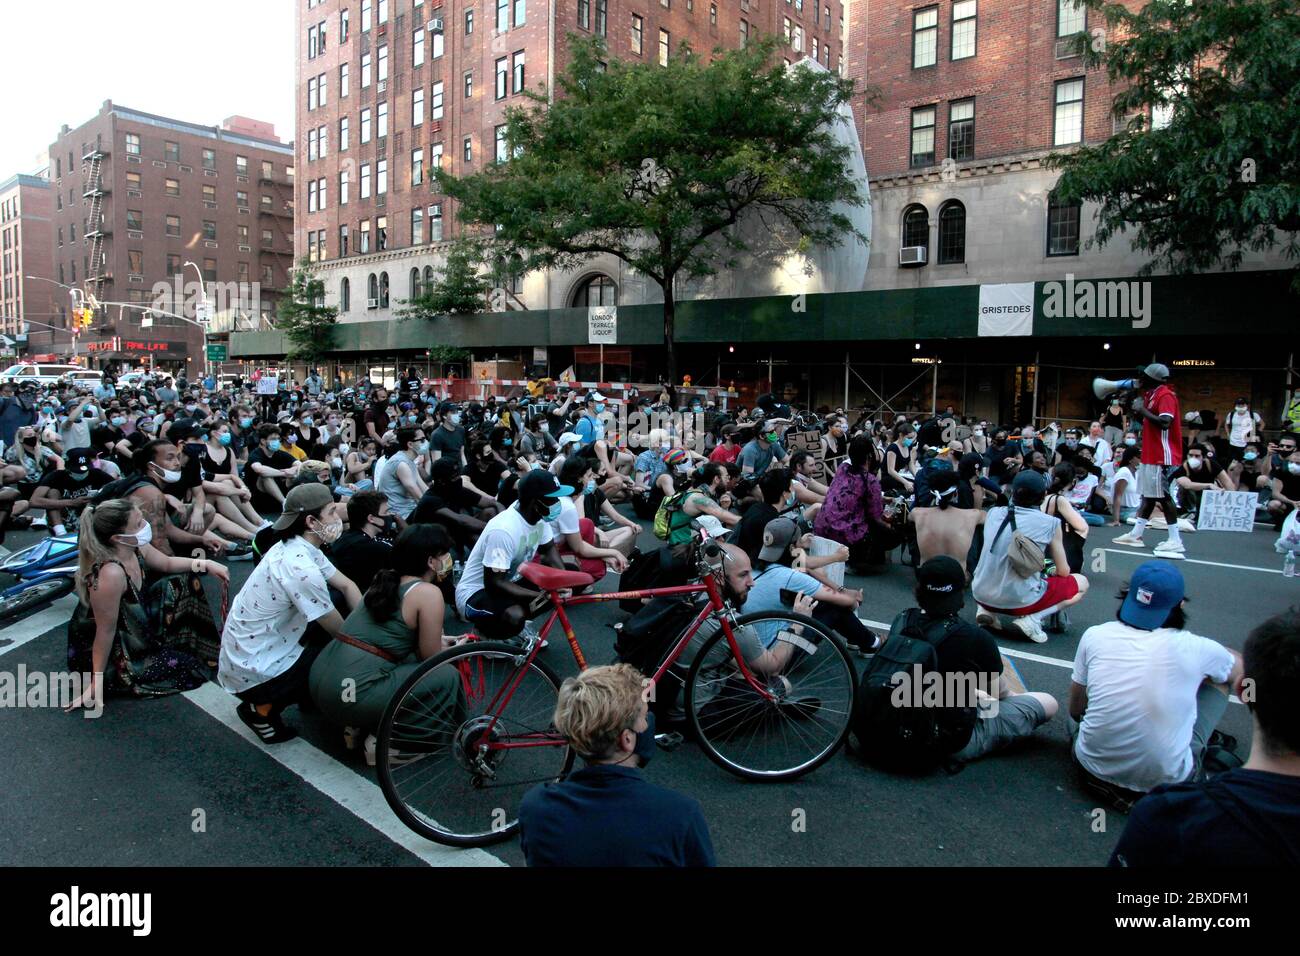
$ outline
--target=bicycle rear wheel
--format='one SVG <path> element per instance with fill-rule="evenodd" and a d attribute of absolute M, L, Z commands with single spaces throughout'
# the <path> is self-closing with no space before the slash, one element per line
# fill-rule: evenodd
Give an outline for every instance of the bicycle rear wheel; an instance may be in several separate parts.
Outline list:
<path fill-rule="evenodd" d="M 856 692 L 857 674 L 842 641 L 823 625 L 803 616 L 780 612 L 759 612 L 738 618 L 733 628 L 759 625 L 780 635 L 772 646 L 787 658 L 777 672 L 753 675 L 767 690 L 771 699 L 755 690 L 742 675 L 721 628 L 702 645 L 691 666 L 687 680 L 685 706 L 690 725 L 706 754 L 721 767 L 745 779 L 772 781 L 793 779 L 811 771 L 831 757 L 847 738 Z"/>
<path fill-rule="evenodd" d="M 397 816 L 414 831 L 437 843 L 454 846 L 483 846 L 509 838 L 518 827 L 518 808 L 524 794 L 535 785 L 564 777 L 572 767 L 574 755 L 566 740 L 555 732 L 552 721 L 561 679 L 541 661 L 527 663 L 520 647 L 502 643 L 471 643 L 436 655 L 411 674 L 391 700 L 380 725 L 376 751 L 378 776 L 382 791 Z"/>

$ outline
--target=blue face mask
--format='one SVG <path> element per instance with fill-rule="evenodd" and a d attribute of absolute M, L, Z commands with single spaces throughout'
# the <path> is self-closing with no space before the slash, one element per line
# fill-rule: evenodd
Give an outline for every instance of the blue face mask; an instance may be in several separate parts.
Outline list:
<path fill-rule="evenodd" d="M 229 433 L 223 433 L 218 436 L 218 443 L 223 446 L 228 446 L 231 444 L 232 438 Z"/>
<path fill-rule="evenodd" d="M 389 404 L 397 404 L 397 396 L 390 396 L 388 400 Z"/>
<path fill-rule="evenodd" d="M 906 448 L 910 448 L 914 443 L 915 438 L 909 437 L 903 438 L 903 446 Z"/>
<path fill-rule="evenodd" d="M 303 426 L 310 427 L 314 424 L 314 419 L 310 417 L 305 417 L 301 419 L 301 421 Z"/>
<path fill-rule="evenodd" d="M 502 441 L 503 447 L 510 447 L 513 443 L 512 439 L 507 438 Z"/>
<path fill-rule="evenodd" d="M 1135 438 L 1127 438 L 1123 441 L 1125 445 L 1131 447 L 1136 446 L 1137 442 Z"/>
<path fill-rule="evenodd" d="M 1258 458 L 1258 454 L 1255 452 L 1247 452 L 1243 454 L 1243 459 L 1246 461 L 1253 461 Z"/>
<path fill-rule="evenodd" d="M 240 418 L 240 426 L 245 429 L 249 428 L 253 425 L 254 419 L 250 418 Z"/>
<path fill-rule="evenodd" d="M 281 448 L 281 443 L 278 439 L 268 440 L 267 447 L 270 452 L 278 452 Z"/>
<path fill-rule="evenodd" d="M 559 500 L 555 500 L 548 511 L 545 517 L 545 521 L 552 522 L 558 520 L 563 511 L 562 502 Z"/>
<path fill-rule="evenodd" d="M 586 482 L 584 489 L 585 494 L 593 494 L 596 489 L 596 481 L 593 479 Z"/>
<path fill-rule="evenodd" d="M 125 424 L 126 420 L 124 417 L 119 416 L 115 416 L 111 418 L 111 424 L 116 427 L 120 427 Z"/>
<path fill-rule="evenodd" d="M 46 406 L 42 408 L 43 414 L 47 416 L 52 416 L 54 411 L 52 407 Z"/>
<path fill-rule="evenodd" d="M 415 414 L 408 414 L 407 419 L 409 423 L 415 424 L 418 420 L 418 416 Z"/>
<path fill-rule="evenodd" d="M 594 406 L 594 412 L 598 415 L 604 412 L 606 407 L 605 403 L 596 403 Z"/>

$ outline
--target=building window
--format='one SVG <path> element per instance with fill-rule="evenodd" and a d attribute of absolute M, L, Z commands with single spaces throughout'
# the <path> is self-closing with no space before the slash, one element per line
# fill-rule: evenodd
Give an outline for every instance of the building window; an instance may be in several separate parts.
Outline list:
<path fill-rule="evenodd" d="M 143 224 L 142 211 L 138 210 L 127 210 L 126 223 L 128 231 L 143 231 Z M 71 232 L 71 239 L 75 242 L 75 223 L 70 226 Z M 174 217 L 169 216 L 168 219 L 169 224 Z"/>
<path fill-rule="evenodd" d="M 260 243 L 262 248 L 272 248 L 274 241 L 272 229 L 268 228 L 264 228 L 261 233 Z"/>
<path fill-rule="evenodd" d="M 973 57 L 976 52 L 977 12 L 977 0 L 957 0 L 952 7 L 951 42 L 950 60 L 955 60 Z"/>
<path fill-rule="evenodd" d="M 443 146 L 442 143 L 434 143 L 430 149 L 430 169 L 442 169 Z"/>
<path fill-rule="evenodd" d="M 716 27 L 717 23 L 717 7 L 716 3 L 710 3 L 710 22 L 711 26 Z"/>
<path fill-rule="evenodd" d="M 388 163 L 387 159 L 378 159 L 376 165 L 376 195 L 385 195 L 388 190 Z"/>
<path fill-rule="evenodd" d="M 1079 254 L 1081 206 L 1079 203 L 1060 203 L 1053 191 L 1048 198 L 1047 237 L 1047 256 L 1070 256 Z"/>
<path fill-rule="evenodd" d="M 505 162 L 508 158 L 506 142 L 506 126 L 503 124 L 495 127 L 495 161 L 499 163 Z"/>
<path fill-rule="evenodd" d="M 247 176 L 249 171 L 248 162 L 248 158 L 245 156 L 240 156 L 236 155 L 236 174 L 240 176 Z"/>
<path fill-rule="evenodd" d="M 140 138 L 138 134 L 128 133 L 125 136 L 125 147 L 127 154 L 132 155 L 139 156 L 141 152 L 140 142 Z M 70 170 L 74 167 L 70 158 L 69 165 Z"/>
<path fill-rule="evenodd" d="M 616 288 L 613 281 L 607 276 L 602 274 L 591 277 L 581 284 L 575 292 L 572 302 L 572 307 L 612 306 L 617 304 Z"/>
<path fill-rule="evenodd" d="M 318 180 L 318 208 L 324 211 L 327 207 L 327 179 L 323 177 Z M 322 232 L 321 239 L 321 244 L 324 245 L 324 237 Z"/>
<path fill-rule="evenodd" d="M 308 133 L 308 140 L 307 159 L 309 163 L 318 160 L 318 134 L 316 129 L 310 129 Z"/>
<path fill-rule="evenodd" d="M 269 289 L 273 289 L 277 288 L 275 281 L 275 274 L 273 265 L 267 264 L 262 267 L 261 279 L 262 285 Z"/>
<path fill-rule="evenodd" d="M 596 12 L 595 31 L 596 35 L 604 37 L 607 33 L 608 0 L 596 0 Z"/>
<path fill-rule="evenodd" d="M 411 126 L 419 126 L 423 124 L 424 118 L 424 108 L 425 92 L 423 88 L 419 88 L 412 93 Z"/>
<path fill-rule="evenodd" d="M 261 179 L 269 181 L 273 179 L 273 164 L 269 161 L 263 160 L 261 164 Z"/>
<path fill-rule="evenodd" d="M 165 160 L 169 162 L 180 163 L 180 146 L 178 142 L 165 141 L 164 147 L 165 156 Z"/>
<path fill-rule="evenodd" d="M 349 150 L 349 118 L 345 116 L 340 118 L 339 123 L 339 144 L 341 152 Z"/>
<path fill-rule="evenodd" d="M 372 309 L 377 308 L 379 299 L 378 284 L 378 278 L 376 274 L 372 273 L 368 276 L 367 284 L 368 298 L 367 308 Z M 362 224 L 363 232 L 368 234 L 368 222 Z"/>
<path fill-rule="evenodd" d="M 339 43 L 347 42 L 349 35 L 349 10 L 345 9 L 340 12 L 340 34 Z"/>
<path fill-rule="evenodd" d="M 965 261 L 965 206 L 957 200 L 950 200 L 941 207 L 939 214 L 938 249 L 938 264 L 961 263 Z"/>
<path fill-rule="evenodd" d="M 339 174 L 339 185 L 340 205 L 346 205 L 349 200 L 350 174 L 348 170 L 342 170 Z"/>
<path fill-rule="evenodd" d="M 387 45 L 382 45 L 378 47 L 377 56 L 377 79 L 381 84 L 386 83 L 388 76 L 388 49 Z M 323 90 L 322 92 L 322 102 L 324 102 Z"/>
<path fill-rule="evenodd" d="M 140 172 L 128 171 L 126 174 L 126 181 L 128 189 L 138 191 L 142 189 L 142 178 Z M 58 197 L 61 199 L 61 192 Z"/>
<path fill-rule="evenodd" d="M 503 32 L 509 29 L 509 18 L 510 0 L 496 0 L 496 31 Z"/>
<path fill-rule="evenodd" d="M 974 99 L 966 99 L 950 103 L 950 113 L 948 155 L 955 161 L 966 161 L 974 158 Z"/>
<path fill-rule="evenodd" d="M 913 68 L 917 68 L 935 65 L 937 59 L 938 7 L 932 7 L 913 12 Z"/>
<path fill-rule="evenodd" d="M 339 228 L 339 241 L 340 255 L 346 257 L 349 253 L 349 230 L 347 225 L 341 225 Z"/>
<path fill-rule="evenodd" d="M 508 90 L 508 58 L 504 57 L 495 60 L 495 99 L 499 100 L 506 97 Z"/>
<path fill-rule="evenodd" d="M 512 93 L 519 93 L 523 90 L 525 82 L 525 51 L 520 51 L 512 54 Z"/>
<path fill-rule="evenodd" d="M 1058 0 L 1057 9 L 1057 38 L 1065 38 L 1086 30 L 1086 8 L 1081 0 Z"/>
<path fill-rule="evenodd" d="M 363 33 L 371 31 L 371 14 L 373 5 L 372 0 L 362 0 L 360 12 L 361 20 L 361 30 Z"/>
<path fill-rule="evenodd" d="M 179 216 L 173 215 L 167 215 L 165 222 L 165 234 L 169 237 L 179 237 L 181 228 Z"/>
<path fill-rule="evenodd" d="M 443 117 L 443 82 L 439 81 L 432 84 L 431 95 L 431 111 L 430 115 L 432 120 L 441 120 Z"/>
<path fill-rule="evenodd" d="M 381 272 L 379 278 L 379 308 L 384 309 L 389 308 L 390 301 L 389 294 L 389 278 L 387 272 Z M 377 231 L 377 251 L 381 251 L 385 248 L 384 235 L 384 231 L 381 226 Z"/>
<path fill-rule="evenodd" d="M 360 225 L 358 252 L 360 254 L 368 254 L 370 251 L 370 244 L 371 228 L 369 220 L 363 220 Z M 371 298 L 377 298 L 375 291 L 372 286 L 371 293 Z"/>
<path fill-rule="evenodd" d="M 904 211 L 901 238 L 901 247 L 923 247 L 928 248 L 929 228 L 928 219 L 928 212 L 924 206 L 918 204 L 910 206 Z"/>
<path fill-rule="evenodd" d="M 661 28 L 659 31 L 659 64 L 665 68 L 668 64 L 670 49 L 670 32 Z"/>
<path fill-rule="evenodd" d="M 361 88 L 364 89 L 371 87 L 372 77 L 372 54 L 368 53 L 362 53 L 360 64 L 361 82 Z"/>
<path fill-rule="evenodd" d="M 202 233 L 205 241 L 216 241 L 217 237 L 217 229 L 215 221 L 204 220 L 202 228 Z"/>
<path fill-rule="evenodd" d="M 377 15 L 376 22 L 379 24 L 384 24 L 388 22 L 389 0 L 378 0 L 377 5 Z"/>
<path fill-rule="evenodd" d="M 425 55 L 425 28 L 421 27 L 414 30 L 412 34 L 412 67 L 418 67 L 423 64 Z"/>
<path fill-rule="evenodd" d="M 350 310 L 350 280 L 345 277 L 341 279 L 339 289 L 339 305 L 340 311 L 345 313 Z M 346 255 L 346 249 L 343 249 L 341 254 Z"/>
<path fill-rule="evenodd" d="M 418 245 L 423 244 L 424 240 L 423 233 L 423 208 L 416 207 L 411 210 L 411 245 Z M 413 290 L 412 298 L 419 295 L 418 291 Z M 418 275 L 418 270 L 413 270 L 413 275 Z M 413 282 L 413 286 L 417 284 Z"/>
<path fill-rule="evenodd" d="M 747 44 L 749 32 L 749 24 L 743 17 L 740 21 L 740 43 L 741 47 L 745 47 Z"/>
<path fill-rule="evenodd" d="M 371 197 L 371 189 L 370 164 L 362 164 L 359 169 L 359 199 L 366 199 Z"/>
<path fill-rule="evenodd" d="M 514 0 L 513 5 L 513 27 L 519 27 L 525 25 L 526 21 L 526 0 Z"/>
<path fill-rule="evenodd" d="M 474 11 L 472 8 L 465 11 L 465 35 L 472 35 L 474 26 Z"/>
<path fill-rule="evenodd" d="M 1082 142 L 1084 78 L 1057 81 L 1054 90 L 1054 129 L 1053 144 L 1058 146 Z"/>
<path fill-rule="evenodd" d="M 183 264 L 182 257 L 177 254 L 167 254 L 167 275 L 183 275 Z"/>
<path fill-rule="evenodd" d="M 577 0 L 577 20 L 578 26 L 585 30 L 590 30 L 590 0 Z"/>
<path fill-rule="evenodd" d="M 206 257 L 203 261 L 203 276 L 205 281 L 216 281 L 217 277 L 217 260 Z"/>
<path fill-rule="evenodd" d="M 431 204 L 428 212 L 430 239 L 431 242 L 443 241 L 443 228 L 442 203 Z"/>
<path fill-rule="evenodd" d="M 637 55 L 643 55 L 643 21 L 641 16 L 633 14 L 631 18 L 631 42 L 632 52 Z"/>
<path fill-rule="evenodd" d="M 327 129 L 324 125 L 318 129 L 319 151 L 319 155 L 322 159 L 326 157 L 328 153 L 328 148 L 327 137 L 328 139 Z"/>
<path fill-rule="evenodd" d="M 314 77 L 308 79 L 308 90 L 307 107 L 308 111 L 314 111 L 318 105 L 318 94 L 317 79 Z"/>
<path fill-rule="evenodd" d="M 216 188 L 214 185 L 206 184 L 203 187 L 203 198 L 206 203 L 216 204 Z"/>
<path fill-rule="evenodd" d="M 345 63 L 340 65 L 339 72 L 340 98 L 345 98 L 349 96 L 350 88 L 350 75 L 349 64 Z"/>
<path fill-rule="evenodd" d="M 381 102 L 378 106 L 376 129 L 376 134 L 378 138 L 382 140 L 386 138 L 388 134 L 388 106 L 387 102 Z"/>
<path fill-rule="evenodd" d="M 180 196 L 180 187 L 179 180 L 170 178 L 165 179 L 165 191 L 166 195 L 174 197 Z"/>
<path fill-rule="evenodd" d="M 468 99 L 472 98 L 473 88 L 473 76 L 472 71 L 466 71 L 463 77 L 464 99 L 468 100 Z"/>
<path fill-rule="evenodd" d="M 473 161 L 472 146 L 472 137 L 468 136 L 463 138 L 463 159 L 465 163 L 470 163 Z"/>
<path fill-rule="evenodd" d="M 369 108 L 362 108 L 360 115 L 360 143 L 364 145 L 370 142 L 372 133 L 372 110 Z"/>
<path fill-rule="evenodd" d="M 933 165 L 935 158 L 934 139 L 936 110 L 934 106 L 913 108 L 911 118 L 911 149 L 909 165 L 913 168 Z"/>

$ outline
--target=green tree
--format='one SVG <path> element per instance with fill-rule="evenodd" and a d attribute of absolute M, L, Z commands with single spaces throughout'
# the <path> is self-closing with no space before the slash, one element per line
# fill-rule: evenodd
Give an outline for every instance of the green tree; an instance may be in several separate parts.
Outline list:
<path fill-rule="evenodd" d="M 1077 42 L 1089 65 L 1104 65 L 1111 82 L 1121 88 L 1112 105 L 1123 129 L 1104 143 L 1053 156 L 1049 162 L 1064 171 L 1055 190 L 1063 201 L 1093 201 L 1100 205 L 1095 241 L 1100 245 L 1132 229 L 1134 246 L 1151 255 L 1141 274 L 1163 268 L 1175 273 L 1239 267 L 1245 250 L 1264 250 L 1278 245 L 1280 232 L 1291 234 L 1280 241 L 1289 260 L 1300 254 L 1295 231 L 1300 228 L 1300 14 L 1293 0 L 1152 0 L 1137 11 L 1102 0 L 1084 0 L 1091 9 L 1100 11 L 1109 27 L 1106 43 L 1084 34 Z M 1168 123 L 1152 128 L 1151 111 L 1169 116 Z"/>
<path fill-rule="evenodd" d="M 488 306 L 486 295 L 491 287 L 489 280 L 478 272 L 482 249 L 480 244 L 468 239 L 460 239 L 453 243 L 449 251 L 445 267 L 428 288 L 422 288 L 419 296 L 402 302 L 405 307 L 396 311 L 400 320 L 421 319 L 433 320 L 439 316 L 459 314 L 475 314 L 483 312 Z"/>
<path fill-rule="evenodd" d="M 557 81 L 557 96 L 548 107 L 545 95 L 530 93 L 536 108 L 507 110 L 506 147 L 512 159 L 461 179 L 438 170 L 439 187 L 458 202 L 458 222 L 488 230 L 493 261 L 513 263 L 510 271 L 526 272 L 541 268 L 576 268 L 596 254 L 611 254 L 661 287 L 668 380 L 677 380 L 674 345 L 675 285 L 678 279 L 702 278 L 736 265 L 739 251 L 763 252 L 736 227 L 747 212 L 763 219 L 767 249 L 785 251 L 815 243 L 835 245 L 849 234 L 867 242 L 835 204 L 861 205 L 865 200 L 847 169 L 850 148 L 839 144 L 830 130 L 854 85 L 825 70 L 786 69 L 771 36 L 736 50 L 715 49 L 711 58 L 700 58 L 684 44 L 665 66 L 609 58 L 600 39 L 569 36 L 571 62 Z"/>
<path fill-rule="evenodd" d="M 304 257 L 292 272 L 290 292 L 279 300 L 277 328 L 284 332 L 289 342 L 288 359 L 314 363 L 326 357 L 334 348 L 338 308 L 325 305 L 325 283 L 316 277 L 308 260 Z"/>

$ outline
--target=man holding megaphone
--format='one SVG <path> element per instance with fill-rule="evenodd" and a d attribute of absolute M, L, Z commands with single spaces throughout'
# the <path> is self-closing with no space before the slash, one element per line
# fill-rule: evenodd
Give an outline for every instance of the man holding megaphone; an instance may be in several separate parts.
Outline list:
<path fill-rule="evenodd" d="M 1176 509 L 1170 493 L 1171 475 L 1182 463 L 1181 413 L 1179 399 L 1169 384 L 1170 373 L 1167 366 L 1158 363 L 1145 366 L 1139 379 L 1117 384 L 1125 391 L 1144 389 L 1142 394 L 1132 399 L 1131 410 L 1134 418 L 1143 422 L 1141 460 L 1137 476 L 1137 489 L 1142 499 L 1133 530 L 1114 539 L 1113 543 L 1139 548 L 1145 546 L 1142 539 L 1155 506 L 1159 504 L 1168 526 L 1168 539 L 1152 549 L 1156 557 L 1185 560 L 1185 549 L 1181 541 Z"/>

